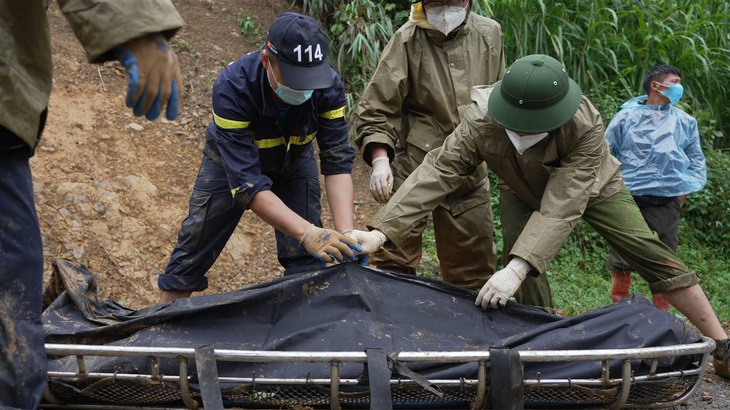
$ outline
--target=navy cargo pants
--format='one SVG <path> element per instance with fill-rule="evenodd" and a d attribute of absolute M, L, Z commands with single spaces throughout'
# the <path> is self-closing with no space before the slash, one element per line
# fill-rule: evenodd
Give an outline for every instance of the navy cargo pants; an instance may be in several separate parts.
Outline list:
<path fill-rule="evenodd" d="M 183 222 L 178 238 L 165 272 L 157 279 L 160 290 L 199 291 L 206 289 L 208 285 L 205 275 L 223 249 L 244 213 L 243 209 L 233 207 L 233 200 L 224 168 L 207 154 L 204 154 L 189 203 L 189 214 Z M 316 226 L 321 227 L 321 192 L 318 167 L 312 151 L 295 160 L 286 171 L 275 175 L 268 175 L 272 181 L 271 191 L 275 194 L 293 211 Z M 278 260 L 285 269 L 284 276 L 324 268 L 325 264 L 308 254 L 298 241 L 276 230 L 276 239 Z"/>
<path fill-rule="evenodd" d="M 44 348 L 44 337 L 41 319 L 43 262 L 41 234 L 35 208 L 31 173 L 29 164 L 30 150 L 27 146 L 9 151 L 0 146 L 0 408 L 36 409 L 39 404 L 45 387 L 47 365 Z M 6 139 L 0 134 L 0 140 Z"/>

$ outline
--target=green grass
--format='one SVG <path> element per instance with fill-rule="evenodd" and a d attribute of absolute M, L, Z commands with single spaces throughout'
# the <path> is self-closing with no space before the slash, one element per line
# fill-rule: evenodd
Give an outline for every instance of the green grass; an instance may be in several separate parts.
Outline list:
<path fill-rule="evenodd" d="M 417 275 L 430 278 L 441 279 L 439 263 L 436 246 L 435 245 L 435 237 L 433 227 L 433 220 L 429 216 L 427 227 L 423 235 L 422 259 L 417 270 Z"/>

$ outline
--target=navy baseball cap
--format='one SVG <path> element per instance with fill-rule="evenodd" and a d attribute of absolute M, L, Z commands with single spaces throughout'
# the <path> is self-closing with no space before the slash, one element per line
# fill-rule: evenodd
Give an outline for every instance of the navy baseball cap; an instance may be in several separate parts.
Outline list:
<path fill-rule="evenodd" d="M 291 88 L 299 90 L 322 89 L 332 86 L 334 79 L 327 56 L 328 46 L 324 35 L 315 20 L 311 17 L 291 12 L 282 13 L 271 25 L 267 37 L 266 48 L 277 60 L 280 72 L 286 85 Z"/>

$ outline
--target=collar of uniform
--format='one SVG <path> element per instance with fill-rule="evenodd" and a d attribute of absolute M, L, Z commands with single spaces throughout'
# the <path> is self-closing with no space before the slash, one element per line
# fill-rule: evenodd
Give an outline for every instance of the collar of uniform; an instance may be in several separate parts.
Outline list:
<path fill-rule="evenodd" d="M 647 105 L 645 100 L 643 103 L 640 103 L 641 108 L 646 109 L 644 110 L 659 111 L 667 111 L 673 108 L 671 104 L 661 105 Z"/>
<path fill-rule="evenodd" d="M 260 88 L 262 95 L 262 112 L 263 116 L 273 117 L 278 116 L 279 111 L 277 107 L 276 102 L 274 99 L 274 92 L 268 80 L 267 73 L 265 68 L 261 62 L 259 72 L 259 80 Z"/>

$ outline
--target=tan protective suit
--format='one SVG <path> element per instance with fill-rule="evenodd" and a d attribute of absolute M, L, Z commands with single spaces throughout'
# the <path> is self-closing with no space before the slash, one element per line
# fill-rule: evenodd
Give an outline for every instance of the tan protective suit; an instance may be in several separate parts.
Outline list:
<path fill-rule="evenodd" d="M 394 177 L 394 186 L 396 190 L 424 159 L 428 151 L 440 147 L 446 137 L 456 127 L 471 101 L 470 94 L 472 86 L 494 83 L 503 77 L 505 69 L 501 30 L 498 22 L 473 14 L 468 16 L 465 24 L 447 36 L 431 28 L 417 4 L 412 10 L 411 19 L 398 30 L 383 51 L 378 67 L 355 112 L 356 143 L 362 152 L 364 161 L 370 165 L 372 160 L 369 143 L 387 144 Z M 384 252 L 375 253 L 371 259 L 376 266 L 387 270 L 414 273 L 421 257 L 422 235 L 429 214 L 433 215 L 436 244 L 443 279 L 460 286 L 479 289 L 494 271 L 496 263 L 493 241 L 492 215 L 486 165 L 482 163 L 436 206 L 430 208 L 404 226 L 404 236 L 397 246 L 387 243 Z M 419 198 L 412 198 L 414 203 L 420 202 Z"/>

